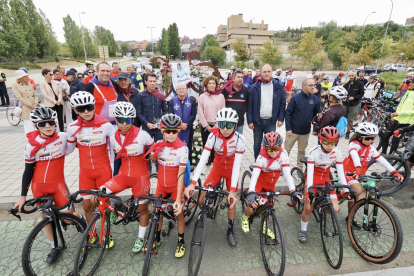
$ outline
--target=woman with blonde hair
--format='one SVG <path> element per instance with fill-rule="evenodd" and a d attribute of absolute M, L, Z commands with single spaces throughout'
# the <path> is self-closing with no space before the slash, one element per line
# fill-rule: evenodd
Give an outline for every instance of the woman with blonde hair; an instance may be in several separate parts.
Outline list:
<path fill-rule="evenodd" d="M 17 81 L 12 86 L 12 90 L 14 95 L 19 102 L 19 106 L 22 111 L 20 117 L 24 123 L 24 128 L 25 134 L 35 130 L 34 126 L 30 118 L 30 112 L 41 104 L 38 103 L 38 98 L 32 85 L 28 80 L 28 74 L 23 70 L 16 70 L 15 74 Z"/>

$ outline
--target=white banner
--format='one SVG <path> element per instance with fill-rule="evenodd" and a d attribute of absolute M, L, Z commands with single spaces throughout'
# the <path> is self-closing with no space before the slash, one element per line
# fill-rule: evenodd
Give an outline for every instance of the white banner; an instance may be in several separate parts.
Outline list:
<path fill-rule="evenodd" d="M 172 72 L 172 81 L 174 89 L 175 91 L 178 84 L 179 83 L 183 83 L 186 85 L 190 82 L 192 81 L 192 77 L 190 74 L 190 67 L 188 61 L 181 63 L 169 63 L 171 64 Z M 188 96 L 190 96 L 194 97 L 198 99 L 199 94 L 191 89 L 190 87 L 188 90 Z M 173 96 L 173 93 L 171 93 L 170 97 Z"/>

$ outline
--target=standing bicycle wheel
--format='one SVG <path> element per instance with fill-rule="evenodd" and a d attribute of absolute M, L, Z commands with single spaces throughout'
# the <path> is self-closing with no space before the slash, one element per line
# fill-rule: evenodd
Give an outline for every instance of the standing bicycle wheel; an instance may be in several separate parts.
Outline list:
<path fill-rule="evenodd" d="M 57 270 L 63 273 L 70 274 L 73 269 L 73 259 L 76 255 L 78 242 L 81 238 L 85 230 L 86 226 L 85 222 L 72 214 L 60 213 L 56 215 L 56 219 L 59 225 L 56 225 L 53 218 L 45 217 L 41 222 L 36 225 L 30 233 L 25 242 L 22 253 L 22 265 L 25 275 L 55 275 Z M 56 260 L 51 264 L 47 263 L 46 260 L 51 250 L 51 244 L 45 232 L 46 228 L 51 226 L 54 238 L 54 248 L 60 251 Z"/>
<path fill-rule="evenodd" d="M 98 268 L 101 261 L 104 255 L 106 247 L 109 243 L 109 228 L 110 222 L 109 215 L 105 213 L 105 217 L 103 219 L 101 213 L 97 213 L 88 225 L 78 246 L 77 253 L 74 262 L 75 266 L 74 271 L 74 276 L 81 275 L 93 275 Z M 105 234 L 105 230 L 101 235 L 102 224 L 107 230 Z"/>
<path fill-rule="evenodd" d="M 15 111 L 14 113 L 16 106 L 14 105 L 9 105 L 6 109 L 6 117 L 8 121 L 12 126 L 16 126 L 20 124 L 21 118 L 19 116 L 15 115 Z"/>
<path fill-rule="evenodd" d="M 158 227 L 158 220 L 152 220 L 144 248 L 146 248 L 145 254 L 144 265 L 143 269 L 142 274 L 144 276 L 148 275 L 151 259 L 152 256 L 156 254 L 157 246 L 157 244 L 154 244 L 156 232 L 156 230 Z"/>
<path fill-rule="evenodd" d="M 200 196 L 200 192 L 196 190 L 195 190 L 193 194 L 188 200 L 188 204 L 185 206 L 183 206 L 183 212 L 185 220 L 185 225 L 187 225 L 190 223 L 194 216 L 197 211 L 199 198 Z M 198 186 L 201 186 L 201 181 L 202 180 L 198 179 Z"/>
<path fill-rule="evenodd" d="M 269 276 L 279 275 L 283 275 L 284 271 L 286 258 L 284 238 L 280 223 L 273 209 L 270 212 L 262 216 L 260 228 L 260 239 L 261 253 L 265 268 Z M 275 235 L 273 239 L 269 237 L 269 231 Z"/>
<path fill-rule="evenodd" d="M 347 222 L 348 233 L 352 244 L 358 253 L 365 259 L 374 263 L 383 264 L 390 262 L 396 258 L 400 252 L 403 241 L 403 231 L 399 220 L 394 211 L 381 201 L 376 199 L 370 198 L 368 204 L 366 205 L 366 199 L 359 200 L 350 210 L 350 216 L 358 221 L 358 224 L 362 226 L 362 222 L 367 222 L 359 229 L 357 229 Z"/>
<path fill-rule="evenodd" d="M 189 262 L 188 275 L 193 276 L 197 275 L 201 264 L 204 248 L 206 236 L 206 230 L 207 216 L 205 212 L 201 211 L 195 223 L 194 229 L 191 242 Z"/>
<path fill-rule="evenodd" d="M 243 175 L 242 177 L 241 186 L 241 192 L 240 201 L 242 205 L 242 208 L 243 214 L 248 205 L 247 195 L 251 178 L 251 172 L 246 170 Z"/>
<path fill-rule="evenodd" d="M 293 179 L 295 187 L 296 187 L 296 191 L 301 193 L 304 194 L 305 194 L 305 177 L 302 171 L 302 170 L 297 167 L 294 167 L 291 171 L 291 175 Z M 304 202 L 294 201 L 292 197 L 291 199 L 291 203 L 295 203 L 294 209 L 298 214 L 302 214 L 304 206 Z"/>
<path fill-rule="evenodd" d="M 320 220 L 320 230 L 323 247 L 327 260 L 331 267 L 335 269 L 339 269 L 342 263 L 343 253 L 343 239 L 337 215 L 331 203 L 323 206 L 321 211 Z"/>

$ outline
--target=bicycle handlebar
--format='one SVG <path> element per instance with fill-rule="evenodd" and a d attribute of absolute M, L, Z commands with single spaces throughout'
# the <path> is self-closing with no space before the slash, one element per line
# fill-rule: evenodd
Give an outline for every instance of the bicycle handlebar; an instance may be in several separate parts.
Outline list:
<path fill-rule="evenodd" d="M 308 193 L 313 197 L 315 196 L 315 192 L 311 189 L 324 190 L 328 189 L 329 191 L 333 191 L 338 188 L 347 188 L 354 196 L 356 192 L 350 186 L 346 185 L 330 185 L 326 183 L 325 185 L 321 185 L 313 186 L 308 187 Z"/>
<path fill-rule="evenodd" d="M 290 192 L 282 191 L 274 192 L 276 191 L 270 191 L 266 192 L 257 192 L 256 194 L 260 196 L 263 195 L 270 197 L 278 196 L 280 195 L 284 195 L 291 196 Z M 287 205 L 290 207 L 292 207 L 296 206 L 296 203 L 289 203 L 288 201 Z"/>
<path fill-rule="evenodd" d="M 201 191 L 210 192 L 212 192 L 226 196 L 230 195 L 229 194 L 229 192 L 225 191 L 216 190 L 212 188 L 206 188 L 202 186 L 195 186 L 195 189 L 197 189 Z"/>
<path fill-rule="evenodd" d="M 164 199 L 163 200 L 162 195 L 161 193 L 157 196 L 159 197 L 147 196 L 139 196 L 134 200 L 134 204 L 138 204 L 139 200 L 142 199 L 147 199 L 151 201 L 161 200 L 161 202 L 170 203 L 174 203 L 175 201 L 176 200 L 168 199 Z"/>
<path fill-rule="evenodd" d="M 400 181 L 397 177 L 391 176 L 383 176 L 375 172 L 374 172 L 370 175 L 359 175 L 358 177 L 358 181 L 362 181 L 365 179 L 384 180 L 396 180 Z M 349 173 L 346 173 L 347 176 L 352 176 L 355 174 L 347 172 Z"/>

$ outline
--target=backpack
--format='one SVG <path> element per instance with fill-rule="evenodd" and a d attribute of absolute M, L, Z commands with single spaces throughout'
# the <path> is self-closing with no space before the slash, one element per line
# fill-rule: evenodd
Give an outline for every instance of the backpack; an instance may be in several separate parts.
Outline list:
<path fill-rule="evenodd" d="M 342 116 L 339 120 L 335 127 L 337 128 L 339 132 L 341 137 L 345 136 L 347 129 L 348 121 L 346 117 Z"/>

